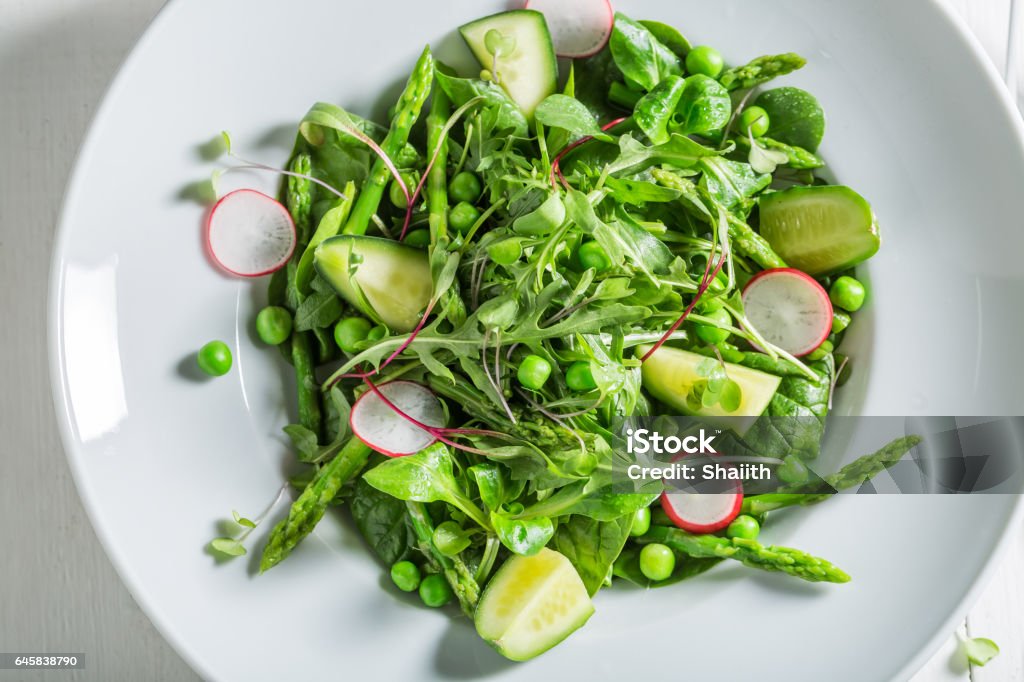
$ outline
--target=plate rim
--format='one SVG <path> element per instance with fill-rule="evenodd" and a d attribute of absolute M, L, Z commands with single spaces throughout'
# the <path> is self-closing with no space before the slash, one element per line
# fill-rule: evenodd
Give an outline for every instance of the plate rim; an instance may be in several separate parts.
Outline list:
<path fill-rule="evenodd" d="M 127 72 L 145 46 L 154 39 L 169 16 L 190 0 L 167 0 L 150 20 L 118 65 L 115 73 L 105 89 L 74 157 L 59 207 L 49 267 L 46 312 L 47 356 L 50 385 L 60 439 L 76 490 L 91 527 L 122 583 L 138 606 L 161 636 L 193 671 L 205 679 L 216 679 L 212 669 L 195 656 L 185 637 L 163 616 L 129 569 L 129 564 L 108 529 L 99 522 L 98 502 L 87 490 L 84 460 L 77 449 L 80 445 L 72 417 L 72 409 L 66 380 L 62 318 L 64 294 L 63 257 L 71 229 L 70 209 L 83 181 L 83 163 L 90 155 L 95 144 L 98 123 L 106 116 L 124 85 Z M 994 548 L 952 611 L 929 636 L 926 642 L 893 676 L 892 680 L 907 680 L 914 676 L 950 637 L 989 583 L 1009 547 L 1012 529 L 1024 523 L 1024 493 L 1015 493 L 1016 500 L 1010 505 Z M 996 68 L 976 37 L 961 17 L 941 0 L 921 0 L 922 7 L 928 6 L 952 27 L 968 49 L 975 64 L 980 69 L 1016 133 L 1018 151 L 1024 160 L 1024 120 Z"/>

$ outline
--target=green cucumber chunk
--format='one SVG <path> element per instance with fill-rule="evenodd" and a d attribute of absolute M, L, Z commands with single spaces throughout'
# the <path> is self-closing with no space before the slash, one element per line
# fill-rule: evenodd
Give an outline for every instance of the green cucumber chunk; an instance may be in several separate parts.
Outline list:
<path fill-rule="evenodd" d="M 586 622 L 595 611 L 587 590 L 577 571 L 565 556 L 548 548 L 532 556 L 513 555 L 505 562 L 486 587 L 476 610 L 475 623 L 478 634 L 501 654 L 512 660 L 521 661 L 530 659 L 557 645 Z"/>
<path fill-rule="evenodd" d="M 759 200 L 760 210 L 760 233 L 787 264 L 816 277 L 848 269 L 872 257 L 880 247 L 879 229 L 870 205 L 862 196 L 846 186 L 817 186 L 795 188 L 762 196 Z"/>
<path fill-rule="evenodd" d="M 695 412 L 688 404 L 687 397 L 693 387 L 705 378 L 697 368 L 708 360 L 706 356 L 662 345 L 642 366 L 642 386 L 655 398 L 680 414 L 710 418 L 730 417 L 736 421 L 729 425 L 741 434 L 766 410 L 781 382 L 781 377 L 731 363 L 724 363 L 727 377 L 739 384 L 741 391 L 740 404 L 735 411 L 727 412 L 719 405 L 704 407 Z M 636 353 L 640 358 L 649 351 L 652 346 L 639 346 Z"/>
<path fill-rule="evenodd" d="M 490 72 L 493 80 L 502 86 L 528 118 L 532 118 L 534 111 L 541 101 L 557 91 L 558 65 L 549 31 L 542 13 L 531 10 L 514 10 L 486 17 L 459 27 L 460 33 L 484 69 Z"/>
<path fill-rule="evenodd" d="M 341 297 L 370 318 L 396 332 L 407 333 L 415 328 L 432 295 L 433 286 L 428 259 L 425 252 L 385 238 L 351 235 L 342 235 L 326 239 L 317 246 L 313 260 L 317 272 L 328 281 Z"/>

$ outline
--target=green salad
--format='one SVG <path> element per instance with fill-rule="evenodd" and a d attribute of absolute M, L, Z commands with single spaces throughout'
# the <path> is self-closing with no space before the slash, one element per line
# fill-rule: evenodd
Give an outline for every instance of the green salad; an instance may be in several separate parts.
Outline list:
<path fill-rule="evenodd" d="M 295 368 L 298 419 L 286 429 L 302 471 L 290 481 L 298 496 L 262 548 L 262 572 L 284 561 L 333 505 L 349 516 L 397 590 L 418 593 L 427 607 L 456 603 L 485 640 L 510 659 L 527 660 L 556 645 L 588 620 L 598 590 L 623 583 L 657 588 L 698 576 L 724 560 L 809 581 L 844 583 L 850 576 L 824 559 L 759 538 L 776 509 L 814 504 L 871 478 L 902 457 L 917 441 L 903 438 L 823 479 L 807 475 L 835 393 L 854 369 L 837 349 L 867 295 L 853 268 L 877 253 L 881 240 L 869 203 L 851 188 L 830 183 L 820 174 L 825 112 L 811 92 L 772 83 L 806 64 L 798 54 L 765 55 L 732 67 L 714 47 L 692 46 L 677 28 L 615 14 L 600 0 L 576 29 L 552 1 L 480 19 L 458 29 L 481 67 L 459 74 L 424 49 L 384 126 L 332 104 L 316 103 L 302 121 L 278 202 L 247 189 L 224 197 L 210 216 L 210 249 L 226 268 L 249 275 L 275 268 L 256 330 Z M 688 493 L 618 494 L 611 485 L 614 431 L 624 418 L 661 415 L 699 417 L 801 417 L 800 448 L 774 467 L 781 489 L 745 497 L 738 491 L 698 521 L 687 518 Z M 214 540 L 215 550 L 236 556 L 256 522 L 235 515 L 245 534 Z M 237 237 L 235 224 L 273 226 L 258 239 Z M 220 374 L 231 366 L 211 348 L 206 362 Z M 240 257 L 238 247 L 256 242 L 256 252 Z"/>

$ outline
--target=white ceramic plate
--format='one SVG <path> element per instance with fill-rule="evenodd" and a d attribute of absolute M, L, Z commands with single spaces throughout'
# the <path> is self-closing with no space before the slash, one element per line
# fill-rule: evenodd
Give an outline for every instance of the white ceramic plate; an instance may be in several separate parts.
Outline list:
<path fill-rule="evenodd" d="M 461 22 L 502 8 L 502 3 L 464 0 L 347 2 L 328 0 L 175 0 L 160 14 L 120 73 L 92 127 L 68 193 L 53 266 L 50 343 L 54 383 L 67 451 L 92 521 L 127 585 L 162 632 L 202 675 L 219 680 L 344 679 L 606 679 L 669 673 L 695 679 L 877 680 L 908 677 L 962 616 L 1018 505 L 1018 496 L 843 498 L 773 526 L 768 537 L 827 556 L 855 576 L 846 586 L 819 586 L 723 566 L 701 579 L 660 591 L 612 590 L 600 595 L 593 621 L 563 645 L 528 665 L 510 665 L 478 641 L 467 621 L 420 607 L 381 588 L 386 579 L 349 528 L 329 517 L 286 564 L 259 578 L 252 575 L 254 555 L 219 566 L 202 549 L 232 507 L 253 515 L 276 493 L 288 457 L 278 428 L 287 420 L 281 397 L 291 391 L 277 355 L 253 344 L 251 322 L 264 286 L 224 277 L 206 261 L 199 237 L 203 208 L 180 197 L 181 188 L 210 174 L 196 146 L 226 128 L 247 155 L 279 166 L 286 159 L 296 122 L 314 100 L 337 101 L 361 114 L 381 113 L 427 41 L 449 55 L 460 48 L 452 30 Z M 716 45 L 734 62 L 772 51 L 797 51 L 811 59 L 808 68 L 786 80 L 817 93 L 830 117 L 824 152 L 835 175 L 870 198 L 883 223 L 885 246 L 868 271 L 876 296 L 850 338 L 858 369 L 838 411 L 874 414 L 1024 414 L 1020 364 L 1013 362 L 1022 333 L 1024 235 L 1017 208 L 1024 181 L 1024 134 L 994 72 L 963 30 L 930 0 L 620 1 L 622 11 L 679 25 L 696 42 Z M 190 370 L 194 350 L 213 337 L 231 340 L 238 364 L 228 378 L 198 383 Z M 273 191 L 275 178 L 251 176 L 241 182 Z"/>

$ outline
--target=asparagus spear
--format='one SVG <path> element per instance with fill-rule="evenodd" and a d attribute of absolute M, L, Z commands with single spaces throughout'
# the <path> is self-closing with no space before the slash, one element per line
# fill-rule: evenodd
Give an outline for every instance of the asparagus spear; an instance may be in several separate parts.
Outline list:
<path fill-rule="evenodd" d="M 906 436 L 894 440 L 876 452 L 862 457 L 842 468 L 837 472 L 811 484 L 781 488 L 777 492 L 745 498 L 743 505 L 743 513 L 756 515 L 795 505 L 807 506 L 821 502 L 833 496 L 836 492 L 857 487 L 893 465 L 922 440 L 919 436 Z"/>
<path fill-rule="evenodd" d="M 354 436 L 345 445 L 332 461 L 320 469 L 290 508 L 288 516 L 276 525 L 263 551 L 260 563 L 260 572 L 267 571 L 285 559 L 301 540 L 311 532 L 323 516 L 328 505 L 344 483 L 354 477 L 366 463 L 371 450 Z"/>
<path fill-rule="evenodd" d="M 794 53 L 786 53 L 778 55 L 768 55 L 756 58 L 744 66 L 735 67 L 724 72 L 719 79 L 720 83 L 729 91 L 752 88 L 774 79 L 802 68 L 807 62 L 804 58 Z"/>
<path fill-rule="evenodd" d="M 425 504 L 420 502 L 406 501 L 413 529 L 423 553 L 431 564 L 443 572 L 466 615 L 472 617 L 479 599 L 480 589 L 472 572 L 461 558 L 457 556 L 449 557 L 440 552 L 433 543 L 433 523 Z"/>
<path fill-rule="evenodd" d="M 757 541 L 738 538 L 726 538 L 713 535 L 695 535 L 679 529 L 653 525 L 646 534 L 636 540 L 643 544 L 658 542 L 690 556 L 701 558 L 724 558 L 737 560 L 750 567 L 770 571 L 782 572 L 812 582 L 846 583 L 851 578 L 842 570 L 825 560 L 791 548 L 761 545 Z"/>
<path fill-rule="evenodd" d="M 825 164 L 824 160 L 815 154 L 801 147 L 789 145 L 767 137 L 761 137 L 756 141 L 764 148 L 783 152 L 787 157 L 786 165 L 792 168 L 800 170 L 822 168 Z M 750 143 L 747 137 L 741 135 L 734 138 L 739 147 L 750 150 Z"/>
<path fill-rule="evenodd" d="M 741 253 L 747 256 L 766 269 L 787 267 L 785 262 L 775 253 L 770 244 L 747 224 L 727 211 L 729 237 L 734 247 Z M 718 214 L 716 202 L 709 194 L 694 183 L 671 172 L 660 169 L 653 169 L 652 174 L 659 185 L 681 191 L 686 201 L 693 206 L 702 207 L 699 217 L 709 222 L 716 219 Z"/>
<path fill-rule="evenodd" d="M 444 90 L 439 87 L 434 89 L 432 104 L 427 120 L 427 154 L 434 154 L 434 149 L 438 150 L 427 181 L 427 203 L 429 211 L 429 223 L 431 235 L 431 244 L 436 244 L 441 240 L 447 238 L 447 218 L 448 208 L 447 175 L 448 143 L 443 129 L 450 114 L 451 102 Z"/>
<path fill-rule="evenodd" d="M 313 184 L 308 178 L 312 172 L 310 155 L 302 153 L 295 156 L 289 170 L 294 173 L 305 177 L 289 176 L 286 184 L 285 201 L 296 227 L 298 243 L 292 258 L 287 265 L 285 292 L 287 305 L 294 314 L 301 303 L 303 296 L 298 286 L 297 275 L 299 262 L 312 233 L 311 215 Z M 295 331 L 291 340 L 291 356 L 296 375 L 299 420 L 302 425 L 320 437 L 322 429 L 322 417 L 321 396 L 314 377 L 315 365 L 311 348 L 311 332 Z"/>
<path fill-rule="evenodd" d="M 395 156 L 406 146 L 411 131 L 431 90 L 434 74 L 434 62 L 428 46 L 419 59 L 400 98 L 388 133 L 381 145 L 384 154 L 390 158 Z M 364 235 L 372 218 L 377 211 L 390 177 L 390 171 L 382 158 L 377 158 L 373 165 L 364 187 L 357 200 L 344 230 L 345 234 Z"/>

